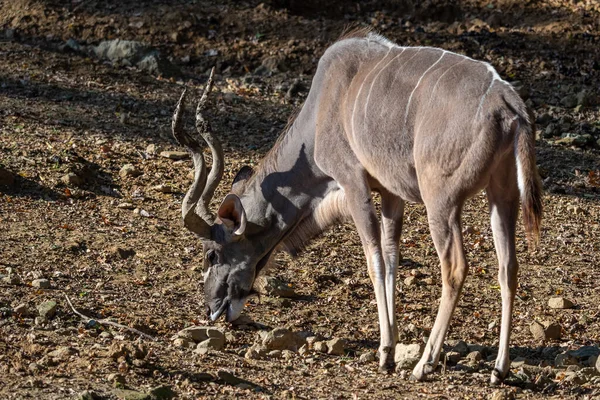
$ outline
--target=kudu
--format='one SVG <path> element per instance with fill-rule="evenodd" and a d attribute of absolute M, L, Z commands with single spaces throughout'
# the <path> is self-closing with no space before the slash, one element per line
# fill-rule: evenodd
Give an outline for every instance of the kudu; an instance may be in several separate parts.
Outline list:
<path fill-rule="evenodd" d="M 186 92 L 180 99 L 173 117 L 173 136 L 191 152 L 195 166 L 195 178 L 182 204 L 184 225 L 203 239 L 205 271 L 204 289 L 208 314 L 213 321 L 225 312 L 227 322 L 238 318 L 257 275 L 278 247 L 294 254 L 304 243 L 338 221 L 354 221 L 367 259 L 368 272 L 375 289 L 381 337 L 379 350 L 381 370 L 392 366 L 397 334 L 395 291 L 400 239 L 405 201 L 424 202 L 435 248 L 441 261 L 442 287 L 441 303 L 422 358 L 413 370 L 413 377 L 420 380 L 437 367 L 444 339 L 467 273 L 461 228 L 461 211 L 466 200 L 485 188 L 489 202 L 494 242 L 499 263 L 502 309 L 499 350 L 491 383 L 500 382 L 509 371 L 509 339 L 518 268 L 515 247 L 515 230 L 520 204 L 523 210 L 525 229 L 533 242 L 538 239 L 542 208 L 540 184 L 536 168 L 533 126 L 523 101 L 489 64 L 433 47 L 401 47 L 376 34 L 369 33 L 340 40 L 328 48 L 320 60 L 307 98 L 300 112 L 255 171 L 245 167 L 237 174 L 230 194 L 223 199 L 215 218 L 207 207 L 223 173 L 223 151 L 201 113 L 212 85 L 212 75 L 197 109 L 197 129 L 212 150 L 213 164 L 208 178 L 200 141 L 183 131 L 181 119 Z M 372 201 L 372 192 L 381 193 L 381 224 Z"/>

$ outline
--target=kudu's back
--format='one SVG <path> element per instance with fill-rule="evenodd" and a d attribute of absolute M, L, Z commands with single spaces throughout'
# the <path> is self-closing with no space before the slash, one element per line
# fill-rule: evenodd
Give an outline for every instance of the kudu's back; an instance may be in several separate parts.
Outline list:
<path fill-rule="evenodd" d="M 330 146 L 347 146 L 356 156 L 374 181 L 404 199 L 418 202 L 422 201 L 420 185 L 434 183 L 421 181 L 427 169 L 434 170 L 447 189 L 462 192 L 461 197 L 469 197 L 486 186 L 495 163 L 508 151 L 512 151 L 517 127 L 532 132 L 525 105 L 509 84 L 501 79 L 489 64 L 437 48 L 423 47 L 400 47 L 377 35 L 370 34 L 365 37 L 345 39 L 330 47 L 320 61 L 313 88 L 320 87 L 319 96 L 315 97 L 317 114 L 316 145 L 317 159 Z"/>

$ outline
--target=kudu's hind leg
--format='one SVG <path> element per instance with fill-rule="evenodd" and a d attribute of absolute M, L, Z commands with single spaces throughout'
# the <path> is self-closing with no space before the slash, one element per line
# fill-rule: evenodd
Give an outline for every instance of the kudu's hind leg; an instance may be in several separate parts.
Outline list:
<path fill-rule="evenodd" d="M 394 345 L 398 339 L 398 327 L 396 317 L 396 312 L 395 301 L 397 270 L 400 256 L 399 251 L 399 243 L 401 235 L 405 201 L 393 195 L 386 191 L 381 191 L 382 210 L 381 214 L 382 228 L 381 244 L 385 265 L 385 282 L 388 317 L 389 323 L 392 329 Z"/>
<path fill-rule="evenodd" d="M 501 164 L 492 177 L 489 185 L 486 189 L 489 202 L 492 229 L 499 265 L 498 279 L 501 287 L 502 307 L 501 328 L 500 332 L 499 349 L 495 365 L 491 378 L 491 384 L 498 384 L 505 378 L 509 371 L 510 362 L 509 353 L 509 346 L 513 305 L 517 286 L 518 265 L 515 246 L 515 228 L 518 216 L 519 204 L 519 193 L 516 181 L 515 163 L 514 158 L 508 156 L 508 162 Z"/>
<path fill-rule="evenodd" d="M 438 205 L 444 203 L 434 196 L 429 197 L 429 202 L 424 196 L 425 204 L 427 208 L 429 224 L 432 237 L 441 262 L 442 288 L 441 300 L 436 319 L 423 354 L 420 360 L 414 369 L 412 379 L 421 380 L 436 369 L 438 363 L 444 340 L 452 316 L 459 298 L 468 269 L 464 252 L 463 245 L 460 219 L 462 204 L 456 204 L 452 206 Z"/>

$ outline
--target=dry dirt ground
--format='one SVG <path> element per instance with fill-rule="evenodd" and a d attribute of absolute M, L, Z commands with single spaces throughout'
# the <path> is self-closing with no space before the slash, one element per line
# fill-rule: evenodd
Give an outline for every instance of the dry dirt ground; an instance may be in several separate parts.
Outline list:
<path fill-rule="evenodd" d="M 555 366 L 555 356 L 568 350 L 600 344 L 600 117 L 598 93 L 600 78 L 600 5 L 595 1 L 430 1 L 400 9 L 392 1 L 334 2 L 329 10 L 320 10 L 316 1 L 138 1 L 0 1 L 0 165 L 2 169 L 0 199 L 0 398 L 75 399 L 87 389 L 89 398 L 124 398 L 123 387 L 145 394 L 153 388 L 168 385 L 179 398 L 463 398 L 592 398 L 600 395 L 600 381 L 571 379 L 567 373 L 590 365 Z M 191 160 L 175 161 L 157 155 L 162 150 L 179 150 L 170 136 L 170 116 L 184 84 L 197 100 L 210 65 L 218 68 L 211 117 L 226 152 L 226 175 L 215 198 L 223 197 L 236 171 L 244 164 L 256 165 L 277 138 L 291 113 L 303 103 L 319 56 L 348 24 L 370 26 L 402 45 L 434 45 L 490 62 L 517 87 L 538 118 L 538 161 L 545 188 L 542 239 L 538 250 L 528 250 L 521 226 L 517 246 L 521 268 L 510 357 L 524 357 L 531 366 L 515 364 L 507 384 L 495 389 L 488 382 L 499 333 L 500 302 L 496 261 L 484 194 L 477 196 L 465 206 L 464 226 L 470 273 L 447 338 L 483 346 L 484 359 L 474 367 L 449 363 L 424 383 L 409 382 L 406 373 L 378 374 L 376 361 L 360 363 L 359 355 L 377 352 L 378 330 L 374 297 L 358 237 L 351 225 L 334 226 L 295 260 L 281 255 L 272 274 L 289 283 L 301 298 L 288 299 L 266 296 L 250 299 L 244 314 L 254 322 L 238 328 L 218 321 L 215 325 L 228 333 L 225 349 L 202 355 L 174 346 L 171 336 L 188 325 L 206 324 L 202 294 L 200 242 L 182 227 L 179 208 L 190 181 Z M 428 232 L 424 206 L 410 204 L 406 211 L 397 305 L 402 343 L 421 343 L 432 326 L 441 290 L 438 259 Z M 130 66 L 115 65 L 64 45 L 69 38 L 84 46 L 115 38 L 143 41 L 155 47 L 183 72 L 178 78 L 157 77 Z M 243 357 L 261 331 L 282 326 L 301 333 L 346 340 L 345 356 L 318 353 L 260 360 Z M 535 321 L 553 321 L 561 325 L 560 340 L 535 341 L 528 326 Z M 107 318 L 158 338 L 155 342 L 114 326 L 83 321 L 68 307 L 66 294 L 78 311 L 95 319 Z M 574 301 L 574 309 L 549 309 L 548 299 L 557 295 Z M 38 306 L 51 299 L 57 303 L 56 314 L 48 319 L 39 317 Z M 139 176 L 119 176 L 125 163 L 139 169 Z M 231 382 L 220 370 L 226 370 L 250 384 Z M 50 288 L 32 286 L 35 279 L 48 279 Z M 153 186 L 172 185 L 172 194 L 153 190 Z M 192 128 L 191 112 L 186 117 L 188 130 Z"/>

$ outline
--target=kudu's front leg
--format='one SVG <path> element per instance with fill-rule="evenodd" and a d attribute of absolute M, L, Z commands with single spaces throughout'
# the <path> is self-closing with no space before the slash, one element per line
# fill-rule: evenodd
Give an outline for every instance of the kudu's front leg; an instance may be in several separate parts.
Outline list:
<path fill-rule="evenodd" d="M 381 239 L 380 228 L 375 209 L 372 202 L 370 189 L 365 178 L 360 179 L 352 179 L 349 185 L 342 185 L 345 191 L 348 208 L 355 224 L 361 240 L 367 260 L 368 272 L 374 287 L 377 304 L 381 338 L 379 350 L 380 362 L 380 371 L 387 371 L 393 367 L 395 343 L 397 339 L 394 335 L 394 331 L 390 322 L 390 313 L 394 310 L 388 310 L 388 302 L 386 294 L 386 270 L 381 245 Z"/>
<path fill-rule="evenodd" d="M 393 195 L 386 191 L 381 191 L 381 198 L 382 206 L 381 215 L 382 229 L 381 244 L 385 265 L 386 298 L 387 302 L 388 316 L 389 323 L 392 329 L 394 342 L 394 345 L 398 339 L 398 327 L 396 317 L 396 307 L 395 303 L 397 271 L 400 257 L 399 248 L 399 243 L 401 234 L 405 201 Z"/>

